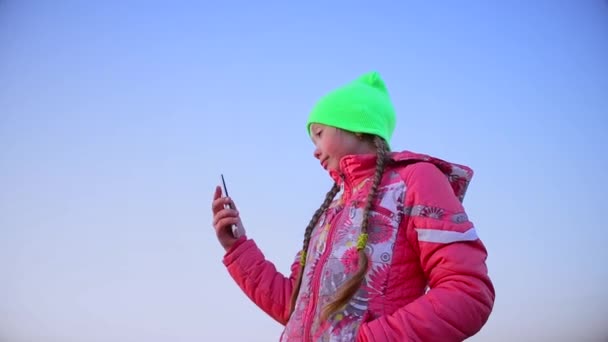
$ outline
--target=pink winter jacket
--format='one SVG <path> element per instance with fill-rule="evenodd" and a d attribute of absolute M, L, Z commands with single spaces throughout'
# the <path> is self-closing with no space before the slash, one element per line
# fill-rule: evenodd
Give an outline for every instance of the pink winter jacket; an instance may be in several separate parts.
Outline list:
<path fill-rule="evenodd" d="M 375 169 L 375 156 L 347 156 L 341 160 L 341 174 L 333 173 L 332 177 L 342 186 L 342 192 L 320 219 L 311 237 L 302 283 L 295 310 L 290 315 L 290 300 L 300 266 L 298 253 L 289 277 L 283 276 L 264 256 L 253 240 L 242 238 L 225 255 L 224 262 L 230 274 L 248 297 L 265 312 L 285 326 L 280 341 L 461 341 L 477 333 L 486 322 L 493 307 L 495 292 L 486 267 L 487 253 L 461 203 L 473 173 L 469 168 L 427 156 L 406 152 L 391 153 L 392 162 L 386 169 L 370 214 L 369 236 L 366 251 L 370 258 L 369 269 L 361 288 L 345 308 L 325 321 L 319 319 L 322 308 L 330 302 L 337 289 L 357 270 L 358 258 L 356 247 L 365 201 Z"/>

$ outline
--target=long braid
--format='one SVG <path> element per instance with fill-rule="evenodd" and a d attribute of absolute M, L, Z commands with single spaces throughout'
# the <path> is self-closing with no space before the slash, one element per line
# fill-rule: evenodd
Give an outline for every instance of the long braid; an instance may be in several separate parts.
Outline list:
<path fill-rule="evenodd" d="M 305 265 L 307 252 L 312 232 L 317 223 L 321 216 L 327 209 L 338 192 L 340 188 L 338 184 L 334 183 L 333 187 L 331 189 L 326 195 L 324 202 L 321 206 L 314 214 L 305 230 L 305 234 L 303 243 L 303 247 L 301 252 L 300 267 L 291 298 L 291 307 L 290 311 L 293 312 L 294 311 L 296 302 L 300 288 Z"/>
<path fill-rule="evenodd" d="M 358 256 L 358 271 L 337 291 L 337 295 L 334 301 L 328 304 L 324 309 L 321 318 L 324 321 L 332 314 L 345 306 L 355 294 L 360 287 L 365 277 L 367 270 L 369 261 L 364 249 L 367 243 L 369 222 L 369 214 L 386 166 L 388 159 L 389 147 L 383 139 L 375 135 L 373 141 L 377 151 L 377 157 L 375 173 L 370 191 L 364 208 L 363 217 L 363 221 L 361 227 L 361 234 L 357 242 Z"/>

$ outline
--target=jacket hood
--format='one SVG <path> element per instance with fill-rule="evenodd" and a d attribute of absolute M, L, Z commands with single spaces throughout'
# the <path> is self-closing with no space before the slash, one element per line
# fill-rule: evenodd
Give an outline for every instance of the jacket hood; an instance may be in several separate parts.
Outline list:
<path fill-rule="evenodd" d="M 425 154 L 421 154 L 405 150 L 400 152 L 391 152 L 390 157 L 389 168 L 401 167 L 418 162 L 425 162 L 432 163 L 442 171 L 448 179 L 457 198 L 462 202 L 465 196 L 468 186 L 472 179 L 474 172 L 470 167 L 464 165 L 451 162 Z M 353 184 L 372 175 L 375 171 L 376 155 L 372 154 L 365 154 L 361 155 L 352 155 L 344 156 L 340 161 L 340 171 L 330 170 L 330 176 L 338 185 L 343 185 L 344 183 Z"/>

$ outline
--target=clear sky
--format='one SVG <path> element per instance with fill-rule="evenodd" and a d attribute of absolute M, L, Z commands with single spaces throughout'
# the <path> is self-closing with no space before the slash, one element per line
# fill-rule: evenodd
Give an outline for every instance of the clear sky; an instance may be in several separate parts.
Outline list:
<path fill-rule="evenodd" d="M 283 328 L 254 306 L 239 290 L 221 264 L 223 253 L 212 232 L 210 202 L 222 172 L 239 207 L 248 233 L 282 272 L 286 272 L 302 242 L 304 228 L 332 182 L 313 157 L 313 147 L 305 131 L 306 115 L 316 100 L 327 91 L 373 69 L 383 75 L 399 115 L 392 147 L 425 153 L 472 167 L 476 171 L 464 204 L 489 252 L 488 265 L 497 293 L 495 308 L 487 325 L 472 341 L 604 341 L 608 336 L 608 229 L 605 221 L 608 117 L 608 4 L 604 1 L 508 1 L 248 2 L 132 2 L 21 1 L 0 1 L 0 342 L 276 341 Z"/>

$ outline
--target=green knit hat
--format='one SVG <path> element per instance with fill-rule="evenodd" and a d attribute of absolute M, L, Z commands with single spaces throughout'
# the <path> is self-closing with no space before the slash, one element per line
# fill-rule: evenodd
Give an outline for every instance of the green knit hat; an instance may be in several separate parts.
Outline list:
<path fill-rule="evenodd" d="M 328 93 L 318 101 L 309 116 L 307 123 L 307 129 L 310 136 L 310 126 L 314 123 L 318 123 L 339 128 L 352 132 L 374 134 L 384 138 L 389 145 L 394 130 L 396 121 L 395 112 L 383 80 L 377 72 L 368 72 L 355 80 Z"/>

